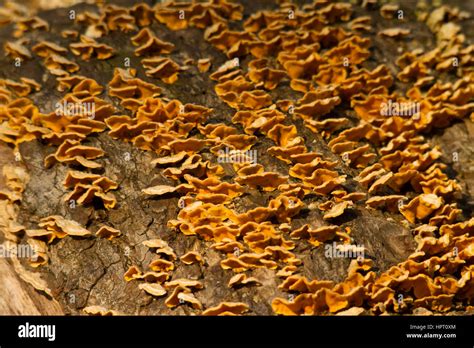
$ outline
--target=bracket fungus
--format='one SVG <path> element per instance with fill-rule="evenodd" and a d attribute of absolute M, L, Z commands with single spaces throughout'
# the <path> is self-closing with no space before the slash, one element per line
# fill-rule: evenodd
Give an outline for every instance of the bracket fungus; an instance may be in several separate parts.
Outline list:
<path fill-rule="evenodd" d="M 140 314 L 242 315 L 247 314 L 310 315 L 371 315 L 472 312 L 474 268 L 474 226 L 470 204 L 469 159 L 474 103 L 473 46 L 461 23 L 468 16 L 458 8 L 428 4 L 417 13 L 393 3 L 315 1 L 303 4 L 282 0 L 273 4 L 211 0 L 148 3 L 79 5 L 72 26 L 45 20 L 51 13 L 36 14 L 13 4 L 0 9 L 0 27 L 12 22 L 13 33 L 4 32 L 2 49 L 16 70 L 6 66 L 0 82 L 0 136 L 3 168 L 0 183 L 0 230 L 9 244 L 24 242 L 36 251 L 24 264 L 14 257 L 11 263 L 20 278 L 59 301 L 68 312 L 95 315 L 116 315 L 109 307 L 121 306 L 127 314 L 135 313 L 139 297 Z M 56 295 L 57 291 L 76 292 L 78 279 L 97 263 L 100 275 L 77 308 Z M 64 262 L 66 272 L 74 267 L 69 255 L 82 267 L 68 273 L 72 281 L 58 284 L 57 261 Z M 401 11 L 411 12 L 398 28 Z M 346 260 L 334 260 L 327 253 L 342 254 Z M 39 270 L 48 275 L 48 282 L 39 277 Z M 69 205 L 57 207 L 56 200 Z"/>

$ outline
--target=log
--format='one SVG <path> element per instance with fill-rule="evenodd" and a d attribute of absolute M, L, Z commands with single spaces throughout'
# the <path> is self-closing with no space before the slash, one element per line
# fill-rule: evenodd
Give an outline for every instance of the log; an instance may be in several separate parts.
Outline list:
<path fill-rule="evenodd" d="M 246 274 L 259 280 L 260 286 L 227 287 L 235 273 L 220 266 L 226 255 L 211 247 L 212 242 L 194 235 L 187 235 L 169 227 L 169 221 L 177 218 L 180 211 L 179 195 L 145 196 L 141 190 L 158 185 L 177 186 L 177 182 L 167 177 L 151 162 L 160 156 L 153 151 L 145 151 L 128 142 L 110 137 L 107 131 L 87 136 L 85 145 L 100 148 L 106 155 L 96 160 L 102 167 L 91 172 L 105 176 L 120 184 L 113 192 L 118 203 L 115 208 L 107 209 L 96 200 L 90 205 L 69 204 L 65 199 L 71 191 L 62 184 L 69 170 L 82 167 L 57 163 L 47 169 L 43 160 L 58 149 L 40 138 L 21 143 L 18 149 L 21 161 L 15 158 L 16 151 L 11 144 L 0 143 L 0 168 L 10 165 L 24 168 L 30 177 L 20 202 L 16 203 L 19 223 L 27 229 L 37 229 L 43 217 L 58 215 L 74 221 L 94 233 L 105 225 L 118 229 L 122 235 L 112 239 L 72 236 L 58 239 L 49 245 L 47 264 L 34 269 L 24 260 L 20 260 L 22 267 L 45 280 L 51 295 L 36 289 L 21 278 L 11 259 L 0 259 L 0 315 L 26 315 L 83 314 L 86 307 L 99 306 L 128 315 L 182 315 L 201 314 L 202 310 L 189 305 L 168 306 L 164 297 L 154 297 L 138 286 L 136 281 L 124 281 L 124 274 L 135 264 L 144 274 L 156 256 L 143 242 L 155 239 L 164 239 L 179 258 L 192 250 L 203 257 L 204 263 L 186 264 L 176 260 L 172 274 L 172 280 L 183 278 L 197 280 L 204 284 L 204 288 L 193 293 L 205 309 L 223 302 L 241 302 L 249 304 L 251 315 L 273 315 L 272 301 L 276 298 L 293 300 L 295 296 L 283 291 L 275 270 L 263 267 L 249 270 Z M 179 72 L 178 80 L 172 84 L 147 76 L 130 40 L 138 31 L 129 32 L 113 31 L 97 40 L 114 48 L 116 54 L 109 59 L 84 61 L 68 52 L 68 56 L 80 66 L 78 74 L 92 78 L 105 88 L 113 77 L 114 67 L 126 68 L 125 61 L 137 70 L 137 77 L 162 88 L 161 98 L 213 108 L 208 123 L 223 123 L 233 126 L 232 118 L 236 111 L 220 99 L 215 92 L 216 83 L 208 76 L 230 58 L 203 38 L 203 30 L 193 27 L 175 31 L 154 20 L 151 28 L 160 40 L 171 43 L 176 47 L 169 56 L 181 66 L 188 60 L 211 59 L 211 71 L 200 73 L 194 65 Z M 401 214 L 371 209 L 361 203 L 328 223 L 317 206 L 327 201 L 327 196 L 309 195 L 301 199 L 307 208 L 290 220 L 292 231 L 308 223 L 313 227 L 334 224 L 351 233 L 352 243 L 364 246 L 365 258 L 371 260 L 377 276 L 403 261 L 416 251 L 417 243 L 412 234 L 413 225 L 408 224 Z M 467 116 L 443 128 L 432 130 L 422 135 L 431 146 L 438 145 L 443 155 L 439 161 L 447 165 L 449 176 L 461 185 L 462 194 L 454 200 L 462 210 L 461 222 L 473 216 L 474 164 L 474 125 Z M 384 38 L 376 33 L 399 24 L 395 19 L 387 20 L 379 15 L 379 6 L 364 8 L 358 0 L 354 6 L 355 16 L 371 15 L 373 30 L 363 35 L 372 41 L 371 58 L 361 64 L 362 68 L 373 69 L 383 62 L 395 77 L 400 70 L 395 61 L 400 54 L 421 47 L 427 50 L 435 48 L 437 38 L 424 23 L 416 20 L 414 1 L 400 1 L 406 17 L 402 27 L 410 29 L 410 38 L 397 40 Z M 41 83 L 41 90 L 27 96 L 42 113 L 51 113 L 64 94 L 58 91 L 56 77 L 47 72 L 40 57 L 23 61 L 19 68 L 10 57 L 1 56 L 0 79 L 18 80 L 24 76 Z M 291 252 L 302 261 L 297 273 L 309 279 L 343 282 L 347 277 L 352 258 L 327 258 L 323 243 L 319 248 L 304 241 L 295 241 L 295 248 Z M 322 154 L 324 160 L 336 162 L 336 172 L 347 177 L 344 187 L 349 192 L 366 192 L 356 179 L 361 170 L 347 166 L 343 158 L 333 152 L 323 136 L 308 129 L 301 118 L 287 114 L 288 124 L 294 125 L 309 150 Z M 78 14 L 85 10 L 98 11 L 95 5 L 80 3 L 67 8 L 39 10 L 38 15 L 50 24 L 49 31 L 36 30 L 25 34 L 33 43 L 47 40 L 68 48 L 71 40 L 60 36 L 61 30 L 70 29 L 85 31 L 85 27 L 71 21 L 67 14 L 72 9 Z M 290 166 L 266 152 L 276 144 L 262 134 L 257 134 L 257 162 L 267 170 L 288 175 Z M 245 194 L 232 204 L 232 210 L 241 213 L 259 206 L 265 206 L 279 194 L 245 186 Z M 274 101 L 288 99 L 295 102 L 305 94 L 292 89 L 289 80 L 285 80 L 269 93 Z M 240 1 L 244 8 L 244 20 L 262 10 L 276 10 L 279 4 L 268 1 Z M 333 110 L 333 115 L 344 115 L 354 124 L 359 118 L 351 105 L 342 103 Z M 131 114 L 120 105 L 120 101 L 106 90 L 98 96 L 116 108 L 114 115 Z M 13 23 L 0 27 L 0 43 L 11 41 L 14 27 Z M 472 298 L 468 309 L 468 300 L 449 310 L 450 314 L 472 313 Z M 460 21 L 467 41 L 472 43 L 473 20 Z M 231 164 L 224 163 L 225 177 L 233 183 L 235 171 Z M 460 9 L 473 13 L 473 2 L 453 1 Z M 249 54 L 240 57 L 240 64 L 246 70 L 253 57 Z M 407 85 L 396 80 L 393 90 L 406 91 Z M 437 78 L 454 81 L 458 76 L 441 74 Z M 130 7 L 136 2 L 121 0 L 113 3 Z M 4 177 L 0 181 L 0 190 L 6 189 L 6 183 Z M 281 233 L 285 239 L 292 240 L 288 231 Z M 210 159 L 212 155 L 207 149 L 203 157 Z M 272 221 L 273 226 L 279 227 L 283 221 Z M 363 313 L 374 314 L 367 305 Z M 240 31 L 242 22 L 232 23 Z M 26 242 L 26 236 L 22 236 L 20 242 Z"/>

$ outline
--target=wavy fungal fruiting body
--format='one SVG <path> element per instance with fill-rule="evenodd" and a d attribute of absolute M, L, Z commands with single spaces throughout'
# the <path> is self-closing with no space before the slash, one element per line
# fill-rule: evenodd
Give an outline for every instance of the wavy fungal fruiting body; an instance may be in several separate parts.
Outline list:
<path fill-rule="evenodd" d="M 94 233 L 78 222 L 61 215 L 41 216 L 34 229 L 19 224 L 17 206 L 21 204 L 30 175 L 20 166 L 3 166 L 6 188 L 0 192 L 0 228 L 9 244 L 25 241 L 37 250 L 29 264 L 35 268 L 48 264 L 51 244 L 58 239 L 102 238 L 107 244 L 123 240 L 134 231 L 107 224 L 107 215 L 121 209 L 123 173 L 111 172 L 109 155 L 91 141 L 100 133 L 153 155 L 152 166 L 166 181 L 148 183 L 136 193 L 141 200 L 177 199 L 178 211 L 163 227 L 175 232 L 172 241 L 155 238 L 141 243 L 154 256 L 148 263 L 131 265 L 121 279 L 173 310 L 181 306 L 201 315 L 228 315 L 259 314 L 251 300 L 206 298 L 205 289 L 219 286 L 208 280 L 182 277 L 183 271 L 210 267 L 209 252 L 220 255 L 211 265 L 222 269 L 228 289 L 248 291 L 285 292 L 289 297 L 266 298 L 275 314 L 285 315 L 413 313 L 421 308 L 429 314 L 472 309 L 474 294 L 474 222 L 458 202 L 463 186 L 450 174 L 440 147 L 432 144 L 429 133 L 474 115 L 473 45 L 468 45 L 456 21 L 465 17 L 465 13 L 444 5 L 421 17 L 437 39 L 434 49 L 406 51 L 396 59 L 397 73 L 386 64 L 374 65 L 373 39 L 402 40 L 415 34 L 407 27 L 386 27 L 374 35 L 371 16 L 356 17 L 355 5 L 321 0 L 302 6 L 280 0 L 275 8 L 244 16 L 244 5 L 225 0 L 202 2 L 172 2 L 126 7 L 107 5 L 78 13 L 74 30 L 63 30 L 61 44 L 46 39 L 31 43 L 30 33 L 50 31 L 50 24 L 39 17 L 10 17 L 17 31 L 2 47 L 10 60 L 40 60 L 45 73 L 55 80 L 60 99 L 55 110 L 47 110 L 33 100 L 45 86 L 30 78 L 0 79 L 0 140 L 19 154 L 23 143 L 38 140 L 49 147 L 43 165 L 51 171 L 64 166 L 64 204 L 86 206 L 101 212 L 101 225 Z M 363 231 L 355 231 L 349 220 L 361 211 L 385 216 L 411 232 L 417 248 L 406 260 L 380 271 L 375 261 L 364 257 L 351 260 L 344 280 L 310 279 L 303 274 L 307 250 L 334 247 L 336 252 L 365 251 L 356 242 Z M 212 83 L 212 105 L 221 104 L 231 114 L 219 115 L 211 106 L 182 102 L 173 88 L 191 74 L 198 74 Z M 106 86 L 87 74 L 83 64 L 108 64 L 121 55 L 121 50 L 109 36 L 124 35 L 133 47 L 134 64 L 115 66 Z M 186 57 L 168 33 L 190 28 L 198 29 L 204 43 L 226 62 L 218 65 L 214 56 Z M 52 294 L 45 281 L 36 273 L 16 263 L 17 272 L 38 290 Z M 206 249 L 176 247 L 175 238 L 202 239 Z M 380 6 L 380 16 L 395 23 L 400 7 L 394 4 Z M 116 315 L 120 312 L 93 304 L 82 309 L 88 315 Z M 257 192 L 265 200 L 242 205 Z M 271 161 L 259 161 L 259 156 L 271 157 Z"/>

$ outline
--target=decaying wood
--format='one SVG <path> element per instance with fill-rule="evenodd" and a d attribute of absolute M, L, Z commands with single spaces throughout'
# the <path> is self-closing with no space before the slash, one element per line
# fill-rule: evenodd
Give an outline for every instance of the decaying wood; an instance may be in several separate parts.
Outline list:
<path fill-rule="evenodd" d="M 179 211 L 178 198 L 167 196 L 143 199 L 142 189 L 159 185 L 176 185 L 162 175 L 151 162 L 157 157 L 152 153 L 140 150 L 129 143 L 114 140 L 104 132 L 89 138 L 88 145 L 98 147 L 106 153 L 102 174 L 119 183 L 120 187 L 115 193 L 120 208 L 108 210 L 79 206 L 71 207 L 63 202 L 68 191 L 62 186 L 68 167 L 60 165 L 47 169 L 42 161 L 56 149 L 37 141 L 23 143 L 20 148 L 21 162 L 16 161 L 11 149 L 0 143 L 0 167 L 9 164 L 24 166 L 31 177 L 19 207 L 19 222 L 27 228 L 35 229 L 41 218 L 53 215 L 65 216 L 95 232 L 105 224 L 119 229 L 123 236 L 109 240 L 102 238 L 64 238 L 50 245 L 49 263 L 35 270 L 48 285 L 52 296 L 44 296 L 20 278 L 11 260 L 0 259 L 0 314 L 82 314 L 84 308 L 97 305 L 123 313 L 144 315 L 167 314 L 180 315 L 198 313 L 192 306 L 167 307 L 163 300 L 157 301 L 134 283 L 124 281 L 123 276 L 132 265 L 140 265 L 142 271 L 155 258 L 143 241 L 159 238 L 165 240 L 179 257 L 190 251 L 198 252 L 206 262 L 190 264 L 177 263 L 172 278 L 200 279 L 206 286 L 194 295 L 206 309 L 224 301 L 249 303 L 252 314 L 272 315 L 271 299 L 277 297 L 288 298 L 288 294 L 278 288 L 280 281 L 273 270 L 262 268 L 251 271 L 248 275 L 257 279 L 260 286 L 230 288 L 226 285 L 235 274 L 221 268 L 222 254 L 210 247 L 210 243 L 194 236 L 187 236 L 167 228 L 167 222 L 176 218 Z M 337 221 L 352 230 L 353 239 L 366 248 L 366 256 L 374 261 L 374 270 L 381 272 L 404 260 L 415 250 L 416 244 L 409 230 L 396 215 L 359 207 Z M 474 202 L 474 125 L 467 118 L 447 128 L 427 135 L 432 143 L 440 146 L 444 154 L 443 162 L 449 164 L 453 176 L 462 186 L 463 196 L 460 200 L 465 217 L 473 214 Z M 164 89 L 166 98 L 213 108 L 212 122 L 229 123 L 235 111 L 220 100 L 214 92 L 214 84 L 209 78 L 209 73 L 181 72 L 176 83 L 167 85 L 147 77 L 142 70 L 138 73 L 142 79 L 155 83 Z M 211 58 L 213 68 L 222 65 L 228 58 L 202 39 L 202 31 L 194 28 L 174 32 L 155 23 L 153 27 L 158 37 L 175 45 L 177 49 L 169 56 L 179 61 Z M 96 60 L 91 64 L 78 60 L 81 75 L 93 77 L 104 87 L 111 80 L 114 67 L 123 65 L 123 57 L 130 57 L 132 67 L 141 67 L 140 60 L 134 53 L 135 47 L 130 44 L 130 37 L 137 33 L 114 32 L 100 40 L 118 51 L 117 55 L 105 61 Z M 324 254 L 324 248 L 313 248 L 300 242 L 293 251 L 303 262 L 301 274 L 310 279 L 341 281 L 346 277 L 350 259 L 328 259 Z M 55 102 L 61 98 L 53 76 L 45 74 L 38 60 L 27 61 L 20 70 L 13 67 L 9 59 L 0 57 L 0 77 L 17 80 L 21 76 L 27 76 L 43 83 L 43 89 L 30 98 L 42 111 L 51 110 Z M 342 160 L 332 152 L 322 138 L 309 131 L 300 119 L 293 119 L 299 134 L 329 161 L 337 161 L 338 168 L 351 179 L 349 184 L 356 188 L 355 171 L 345 166 Z M 71 26 L 63 8 L 41 12 L 41 16 L 55 28 L 56 32 L 38 32 L 42 39 L 49 40 L 67 47 L 68 41 L 58 36 L 57 32 Z M 367 63 L 372 68 L 382 61 L 394 72 L 398 46 L 382 37 L 374 36 L 373 61 Z M 258 162 L 268 169 L 288 173 L 287 166 L 265 152 L 274 144 L 261 136 L 255 147 L 259 154 Z M 406 51 L 423 42 L 428 48 L 434 44 L 433 36 L 424 25 L 414 20 L 410 23 L 412 39 L 401 43 Z M 272 194 L 250 189 L 233 209 L 241 212 L 257 206 L 265 206 Z M 317 209 L 309 209 L 305 214 L 294 219 L 292 224 L 299 227 L 311 221 L 314 225 L 326 225 Z M 271 92 L 274 99 L 299 99 L 302 94 L 293 90 L 286 83 Z M 245 14 L 249 15 L 265 8 L 275 8 L 275 4 L 265 1 L 245 1 Z M 5 41 L 11 26 L 0 29 L 0 42 Z M 377 29 L 388 28 L 380 17 L 374 24 Z M 107 101 L 119 108 L 117 99 L 104 96 Z M 90 6 L 82 4 L 72 7 L 79 12 Z M 459 157 L 454 163 L 450 155 L 456 152 Z M 473 6 L 467 2 L 459 2 L 459 7 L 468 6 Z M 366 14 L 366 10 L 358 9 L 358 15 Z M 473 29 L 472 20 L 465 25 Z M 466 32 L 472 41 L 472 33 Z M 309 199 L 304 203 L 315 203 Z"/>

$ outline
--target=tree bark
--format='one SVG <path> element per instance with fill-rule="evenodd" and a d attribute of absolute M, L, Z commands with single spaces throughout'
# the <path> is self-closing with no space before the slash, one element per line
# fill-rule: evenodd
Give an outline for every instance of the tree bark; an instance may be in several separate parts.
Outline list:
<path fill-rule="evenodd" d="M 135 283 L 124 281 L 123 275 L 133 264 L 145 269 L 154 256 L 141 242 L 155 238 L 166 240 L 179 257 L 192 249 L 204 256 L 205 264 L 187 266 L 177 262 L 172 278 L 200 279 L 206 286 L 194 294 L 206 308 L 224 301 L 251 303 L 252 314 L 272 315 L 271 300 L 276 297 L 288 298 L 288 294 L 278 288 L 280 281 L 273 270 L 257 269 L 248 273 L 262 282 L 261 286 L 230 289 L 226 285 L 234 273 L 221 269 L 222 254 L 210 248 L 210 243 L 193 236 L 187 236 L 167 228 L 167 221 L 176 218 L 179 211 L 177 198 L 144 199 L 141 190 L 154 185 L 175 185 L 150 163 L 156 154 L 137 149 L 132 144 L 112 139 L 105 132 L 87 138 L 87 144 L 104 150 L 107 156 L 98 160 L 104 167 L 103 174 L 121 185 L 115 193 L 119 207 L 107 211 L 93 206 L 70 207 L 63 201 L 68 192 L 62 183 L 69 167 L 59 164 L 47 170 L 43 164 L 44 158 L 57 149 L 36 140 L 20 145 L 22 163 L 15 161 L 12 149 L 0 143 L 0 168 L 9 163 L 24 166 L 29 174 L 30 180 L 19 205 L 19 222 L 29 229 L 35 229 L 41 217 L 61 214 L 95 232 L 103 223 L 121 230 L 124 235 L 111 241 L 104 239 L 67 237 L 50 245 L 48 264 L 35 270 L 47 282 L 53 297 L 43 295 L 21 279 L 9 259 L 0 259 L 0 314 L 81 314 L 83 308 L 95 305 L 133 315 L 182 315 L 200 313 L 188 306 L 166 307 L 163 299 L 155 300 L 139 289 Z M 146 77 L 130 42 L 131 33 L 113 32 L 100 40 L 114 47 L 118 54 L 106 61 L 93 60 L 89 63 L 75 59 L 81 68 L 79 74 L 93 78 L 104 87 L 111 80 L 114 67 L 122 67 L 124 58 L 130 58 L 132 67 L 137 68 L 139 77 L 163 87 L 163 97 L 213 108 L 211 123 L 223 122 L 230 124 L 235 111 L 219 99 L 214 91 L 215 84 L 208 75 L 227 60 L 226 56 L 204 40 L 202 31 L 194 28 L 174 32 L 156 22 L 151 26 L 159 38 L 173 43 L 177 47 L 170 56 L 182 65 L 186 59 L 212 58 L 212 70 L 208 73 L 198 73 L 193 69 L 181 72 L 177 82 L 170 85 Z M 337 224 L 351 228 L 353 239 L 366 247 L 366 256 L 374 260 L 374 269 L 379 273 L 404 260 L 415 250 L 416 244 L 409 230 L 401 221 L 400 215 L 366 209 L 364 205 L 358 205 L 355 211 L 337 220 Z M 444 154 L 442 161 L 448 164 L 455 179 L 463 186 L 463 196 L 460 200 L 465 217 L 472 216 L 474 183 L 474 125 L 467 118 L 447 128 L 425 135 L 432 143 L 440 146 Z M 435 43 L 433 35 L 425 25 L 414 20 L 413 1 L 402 1 L 401 5 L 406 11 L 413 38 L 397 42 L 382 39 L 373 33 L 369 35 L 373 41 L 372 59 L 363 64 L 370 69 L 384 62 L 395 75 L 398 70 L 394 62 L 399 53 L 398 47 L 408 50 L 421 46 L 432 48 Z M 28 61 L 19 69 L 14 67 L 10 59 L 0 56 L 0 78 L 18 79 L 23 76 L 43 82 L 41 91 L 29 96 L 42 112 L 50 112 L 62 95 L 57 91 L 55 77 L 46 74 L 38 58 Z M 348 259 L 329 259 L 324 256 L 324 248 L 315 248 L 299 242 L 294 252 L 303 262 L 301 274 L 311 279 L 343 280 L 347 275 Z M 357 191 L 356 173 L 331 152 L 326 142 L 319 136 L 309 131 L 298 118 L 292 121 L 311 149 L 324 155 L 325 159 L 338 162 L 337 170 L 349 177 L 348 185 Z M 31 33 L 33 40 L 49 40 L 67 48 L 69 42 L 57 34 L 72 25 L 66 14 L 69 9 L 59 9 L 38 12 L 51 26 L 51 31 Z M 258 151 L 258 162 L 268 170 L 288 174 L 288 166 L 268 154 L 266 150 L 275 144 L 262 136 L 253 148 Z M 234 207 L 237 212 L 268 204 L 271 194 L 249 189 Z M 309 222 L 325 224 L 319 211 L 308 210 L 291 221 L 294 228 Z M 273 99 L 299 99 L 304 94 L 292 90 L 287 83 L 270 92 Z M 268 1 L 243 1 L 246 16 L 278 6 Z M 369 11 L 356 5 L 356 15 L 372 15 L 375 32 L 391 25 L 380 18 L 378 11 Z M 7 40 L 13 28 L 9 25 L 0 29 L 0 42 Z M 473 23 L 471 19 L 463 24 L 467 38 L 472 41 Z M 117 99 L 103 93 L 100 97 L 120 109 Z M 467 1 L 457 1 L 459 8 L 473 11 L 473 4 Z M 79 13 L 94 6 L 81 4 L 71 7 Z M 354 112 L 342 107 L 335 110 L 354 118 Z M 307 204 L 325 202 L 319 198 L 304 199 Z M 454 163 L 451 155 L 458 152 L 459 160 Z M 119 4 L 131 4 L 133 1 L 118 1 Z M 250 58 L 246 57 L 242 62 L 245 67 Z M 223 165 L 230 172 L 230 166 Z"/>

